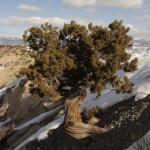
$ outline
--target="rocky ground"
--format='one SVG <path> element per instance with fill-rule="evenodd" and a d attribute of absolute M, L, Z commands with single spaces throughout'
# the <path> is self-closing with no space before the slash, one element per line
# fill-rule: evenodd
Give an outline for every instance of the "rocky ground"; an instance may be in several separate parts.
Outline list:
<path fill-rule="evenodd" d="M 128 148 L 133 143 L 146 134 L 150 129 L 150 96 L 145 97 L 147 98 L 135 102 L 133 97 L 130 99 L 119 103 L 107 109 L 102 113 L 97 114 L 97 117 L 102 120 L 98 123 L 98 126 L 102 127 L 107 126 L 111 126 L 111 131 L 105 134 L 82 140 L 78 141 L 74 139 L 68 135 L 63 132 L 62 127 L 60 127 L 57 129 L 49 132 L 49 136 L 48 139 L 39 142 L 37 141 L 32 142 L 26 146 L 26 150 L 89 150 L 122 150 Z"/>

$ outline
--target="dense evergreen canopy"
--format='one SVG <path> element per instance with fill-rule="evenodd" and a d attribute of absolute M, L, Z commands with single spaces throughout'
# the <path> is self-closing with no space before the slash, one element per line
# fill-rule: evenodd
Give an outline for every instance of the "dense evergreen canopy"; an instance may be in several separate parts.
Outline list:
<path fill-rule="evenodd" d="M 131 92 L 133 83 L 132 85 L 126 76 L 122 79 L 117 76 L 117 72 L 119 69 L 123 69 L 126 71 L 134 71 L 136 68 L 137 60 L 129 61 L 131 56 L 126 50 L 132 46 L 132 37 L 128 35 L 129 31 L 129 28 L 127 28 L 123 25 L 122 21 L 115 21 L 107 26 L 109 27 L 96 26 L 91 23 L 87 27 L 79 24 L 72 20 L 69 24 L 64 24 L 63 28 L 59 30 L 59 29 L 53 27 L 47 23 L 38 27 L 32 27 L 26 31 L 23 36 L 26 43 L 28 43 L 32 50 L 31 54 L 35 61 L 34 64 L 25 69 L 21 72 L 27 75 L 29 79 L 33 82 L 33 88 L 37 91 L 39 95 L 46 95 L 53 96 L 69 94 L 69 93 L 76 92 L 79 88 L 81 86 L 88 88 L 93 92 L 98 92 L 99 96 L 102 90 L 105 89 L 107 83 L 111 83 L 117 91 Z"/>

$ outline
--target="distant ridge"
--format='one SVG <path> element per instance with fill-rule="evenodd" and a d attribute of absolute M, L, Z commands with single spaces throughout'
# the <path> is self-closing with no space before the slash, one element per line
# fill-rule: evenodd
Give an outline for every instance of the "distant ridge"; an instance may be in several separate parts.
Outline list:
<path fill-rule="evenodd" d="M 23 38 L 15 37 L 4 37 L 0 36 L 0 45 L 24 45 L 24 43 L 22 39 Z M 149 40 L 141 39 L 137 39 L 133 40 L 133 45 L 137 45 L 150 47 L 150 41 Z"/>
<path fill-rule="evenodd" d="M 138 43 L 138 45 L 150 47 L 150 40 L 142 39 L 136 39 L 133 41 L 133 45 L 137 45 Z"/>
<path fill-rule="evenodd" d="M 0 37 L 0 45 L 24 45 L 24 43 L 22 39 L 17 37 Z"/>

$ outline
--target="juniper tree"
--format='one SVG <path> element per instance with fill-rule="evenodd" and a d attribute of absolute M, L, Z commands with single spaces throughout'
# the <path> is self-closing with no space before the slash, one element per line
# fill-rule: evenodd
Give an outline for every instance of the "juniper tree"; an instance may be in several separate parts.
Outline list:
<path fill-rule="evenodd" d="M 26 74 L 33 83 L 34 87 L 40 95 L 51 95 L 49 96 L 63 95 L 67 94 L 71 92 L 75 92 L 82 86 L 91 90 L 91 92 L 96 92 L 100 95 L 101 91 L 106 88 L 106 83 L 111 83 L 115 87 L 117 91 L 131 92 L 133 84 L 129 81 L 127 77 L 122 79 L 117 76 L 117 72 L 119 69 L 123 69 L 126 71 L 132 71 L 129 69 L 124 69 L 126 65 L 131 66 L 135 71 L 137 62 L 133 61 L 129 62 L 131 56 L 126 50 L 132 46 L 132 37 L 128 35 L 129 31 L 129 28 L 125 27 L 122 21 L 115 21 L 106 27 L 94 25 L 91 22 L 88 27 L 79 24 L 72 20 L 70 23 L 64 25 L 62 29 L 57 29 L 53 27 L 47 23 L 38 27 L 33 27 L 25 31 L 24 38 L 25 42 L 27 42 L 33 51 L 32 56 L 35 60 L 33 65 L 31 65 L 26 69 L 22 73 Z"/>

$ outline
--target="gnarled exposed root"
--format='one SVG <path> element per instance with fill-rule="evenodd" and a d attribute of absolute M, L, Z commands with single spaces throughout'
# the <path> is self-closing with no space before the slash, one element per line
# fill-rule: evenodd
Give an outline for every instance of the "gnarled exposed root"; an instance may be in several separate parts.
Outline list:
<path fill-rule="evenodd" d="M 73 137 L 77 139 L 81 139 L 94 136 L 95 135 L 104 133 L 108 131 L 110 129 L 104 128 L 100 128 L 100 127 L 88 124 L 75 122 L 76 123 L 72 123 L 74 124 L 67 126 L 69 127 L 65 128 L 66 133 L 67 133 Z"/>
<path fill-rule="evenodd" d="M 79 97 L 75 99 L 66 103 L 65 117 L 64 124 L 64 128 L 65 132 L 76 139 L 82 139 L 84 138 L 93 136 L 97 134 L 101 134 L 106 132 L 110 129 L 106 128 L 101 128 L 91 123 L 90 122 L 86 124 L 87 123 L 83 123 L 82 118 L 80 112 L 80 106 L 84 99 L 84 97 Z"/>

